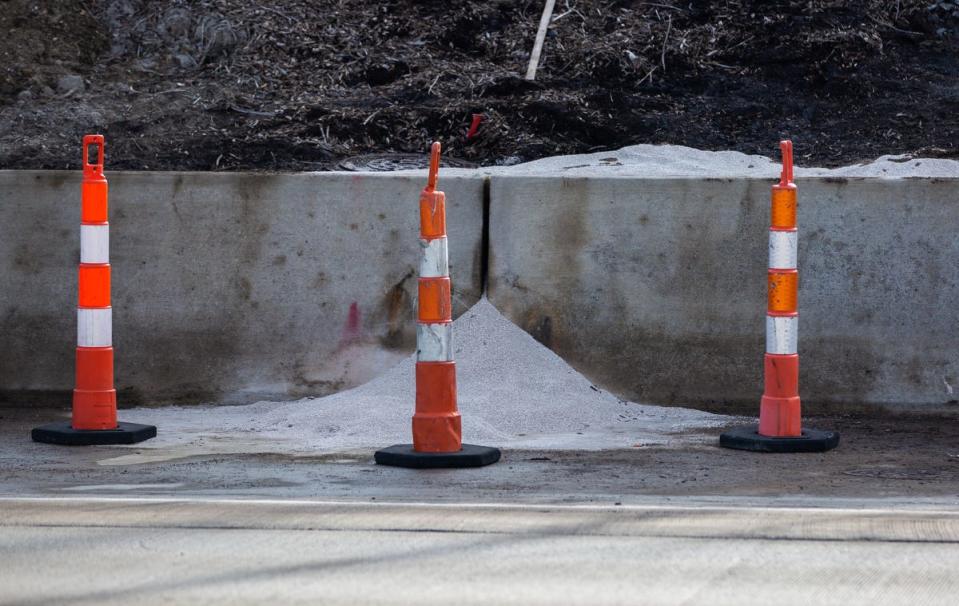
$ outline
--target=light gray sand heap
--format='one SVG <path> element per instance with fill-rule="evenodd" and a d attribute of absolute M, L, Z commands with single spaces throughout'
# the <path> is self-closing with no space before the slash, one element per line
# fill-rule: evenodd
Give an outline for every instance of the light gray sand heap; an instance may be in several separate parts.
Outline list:
<path fill-rule="evenodd" d="M 592 178 L 622 177 L 627 178 L 734 178 L 777 179 L 781 170 L 777 141 L 770 141 L 769 156 L 751 155 L 733 151 L 706 151 L 683 146 L 641 144 L 614 150 L 585 154 L 549 157 L 511 166 L 489 167 L 474 170 L 456 169 L 444 169 L 440 176 L 468 176 L 476 173 L 495 176 L 550 176 Z M 832 169 L 808 166 L 803 160 L 801 147 L 796 147 L 795 176 L 799 178 L 819 177 L 846 178 L 876 177 L 883 178 L 959 178 L 959 162 L 950 159 L 914 157 L 907 155 L 885 155 L 871 161 Z M 426 171 L 402 171 L 420 175 L 425 179 Z"/>
<path fill-rule="evenodd" d="M 676 433 L 728 423 L 732 418 L 683 408 L 643 405 L 624 401 L 596 387 L 551 351 L 501 315 L 485 298 L 454 322 L 454 337 L 459 405 L 463 420 L 463 437 L 465 442 L 509 448 L 601 450 L 697 441 L 697 437 Z M 288 402 L 259 402 L 248 406 L 186 407 L 129 410 L 122 415 L 127 421 L 156 424 L 160 430 L 157 438 L 134 446 L 142 453 L 111 459 L 107 463 L 130 463 L 225 452 L 312 454 L 373 449 L 410 441 L 414 394 L 414 359 L 413 355 L 363 386 L 325 397 Z"/>
<path fill-rule="evenodd" d="M 736 151 L 708 151 L 673 145 L 635 145 L 612 151 L 578 155 L 549 157 L 510 167 L 495 169 L 493 174 L 508 175 L 549 175 L 591 177 L 676 178 L 745 178 L 774 179 L 780 177 L 781 165 L 778 156 L 778 143 L 773 141 L 769 151 L 771 157 L 744 154 Z M 959 177 L 959 162 L 950 159 L 916 158 L 906 155 L 885 155 L 869 162 L 831 169 L 806 166 L 802 159 L 801 150 L 797 150 L 795 174 L 796 178 L 817 177 L 851 178 L 868 177 L 894 178 L 909 177 L 950 178 Z"/>

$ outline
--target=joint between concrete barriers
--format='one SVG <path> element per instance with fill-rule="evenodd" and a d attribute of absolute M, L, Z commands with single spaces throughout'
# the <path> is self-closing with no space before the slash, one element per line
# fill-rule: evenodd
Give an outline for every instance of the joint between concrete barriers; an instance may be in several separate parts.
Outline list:
<path fill-rule="evenodd" d="M 482 199 L 482 217 L 481 250 L 480 287 L 481 295 L 487 295 L 487 289 L 489 281 L 490 237 L 491 188 L 491 183 L 492 177 L 487 176 L 483 178 Z"/>

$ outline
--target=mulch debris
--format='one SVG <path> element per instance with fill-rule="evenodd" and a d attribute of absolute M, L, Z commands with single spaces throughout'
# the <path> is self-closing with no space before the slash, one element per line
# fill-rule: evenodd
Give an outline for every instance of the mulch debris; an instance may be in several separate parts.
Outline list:
<path fill-rule="evenodd" d="M 0 156 L 0 168 L 77 168 L 80 135 L 98 130 L 107 136 L 110 169 L 185 170 L 327 170 L 415 165 L 433 139 L 443 140 L 447 154 L 465 165 L 505 165 L 552 155 L 602 151 L 639 143 L 666 143 L 774 155 L 779 137 L 794 138 L 799 164 L 835 166 L 891 153 L 946 157 L 959 155 L 954 142 L 959 131 L 959 1 L 913 0 L 761 0 L 692 1 L 558 0 L 535 82 L 523 79 L 542 8 L 542 1 L 316 0 L 0 0 Z M 483 116 L 474 137 L 466 137 L 475 113 Z"/>

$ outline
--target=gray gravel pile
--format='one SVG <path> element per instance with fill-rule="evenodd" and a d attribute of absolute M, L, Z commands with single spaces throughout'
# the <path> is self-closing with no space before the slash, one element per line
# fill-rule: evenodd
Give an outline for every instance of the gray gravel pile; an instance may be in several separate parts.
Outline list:
<path fill-rule="evenodd" d="M 682 432 L 725 424 L 732 418 L 689 409 L 646 405 L 624 401 L 596 386 L 506 318 L 484 299 L 455 321 L 454 334 L 457 364 L 459 407 L 463 417 L 464 441 L 511 448 L 600 450 L 699 441 L 705 438 Z M 288 402 L 261 402 L 246 406 L 178 407 L 124 411 L 123 420 L 157 424 L 159 437 L 136 446 L 140 454 L 121 457 L 117 463 L 174 458 L 182 456 L 228 452 L 322 453 L 372 449 L 410 440 L 410 420 L 414 403 L 414 360 L 412 356 L 363 386 L 325 397 Z"/>
<path fill-rule="evenodd" d="M 444 169 L 443 176 L 482 174 L 496 176 L 530 176 L 660 178 L 688 178 L 693 177 L 729 179 L 740 178 L 774 179 L 779 177 L 781 167 L 775 140 L 768 153 L 775 158 L 758 155 L 750 155 L 735 151 L 708 151 L 674 145 L 638 145 L 625 147 L 618 150 L 587 154 L 549 157 L 507 167 L 486 167 L 474 170 L 456 169 Z M 846 178 L 876 177 L 885 178 L 959 178 L 959 161 L 949 159 L 912 157 L 908 155 L 885 155 L 866 163 L 855 164 L 832 169 L 810 166 L 802 160 L 802 149 L 797 141 L 795 175 L 799 178 L 821 177 Z M 415 171 L 425 178 L 425 171 Z"/>

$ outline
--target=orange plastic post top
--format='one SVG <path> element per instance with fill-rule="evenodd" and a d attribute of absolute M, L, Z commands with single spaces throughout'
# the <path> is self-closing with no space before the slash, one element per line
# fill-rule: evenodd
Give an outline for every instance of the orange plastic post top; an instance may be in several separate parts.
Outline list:
<path fill-rule="evenodd" d="M 81 198 L 81 222 L 85 224 L 103 224 L 108 222 L 108 185 L 104 173 L 104 139 L 102 135 L 86 135 L 83 139 L 83 172 Z M 90 148 L 97 146 L 96 163 L 92 163 L 89 154 Z"/>
<path fill-rule="evenodd" d="M 104 161 L 104 139 L 103 135 L 85 135 L 83 138 L 83 176 L 84 180 L 90 179 L 95 180 L 103 179 Z M 97 146 L 97 157 L 95 163 L 90 161 L 89 154 L 90 147 Z"/>
<path fill-rule="evenodd" d="M 780 142 L 783 159 L 780 181 L 772 186 L 771 211 L 771 227 L 778 229 L 792 229 L 796 228 L 797 206 L 797 189 L 793 181 L 792 143 L 788 139 Z"/>
<path fill-rule="evenodd" d="M 437 183 L 441 146 L 440 142 L 433 142 L 431 152 L 428 181 L 420 196 L 420 210 L 421 238 L 430 240 L 446 236 L 446 223 L 445 194 L 435 190 Z"/>
<path fill-rule="evenodd" d="M 786 187 L 793 182 L 793 150 L 791 140 L 782 140 L 780 143 L 780 147 L 783 159 L 782 164 L 782 168 L 780 182 L 780 186 Z"/>
<path fill-rule="evenodd" d="M 431 151 L 429 168 L 428 181 L 425 189 L 431 192 L 435 190 L 437 184 L 438 172 L 440 162 L 441 144 L 438 140 L 431 145 Z"/>

